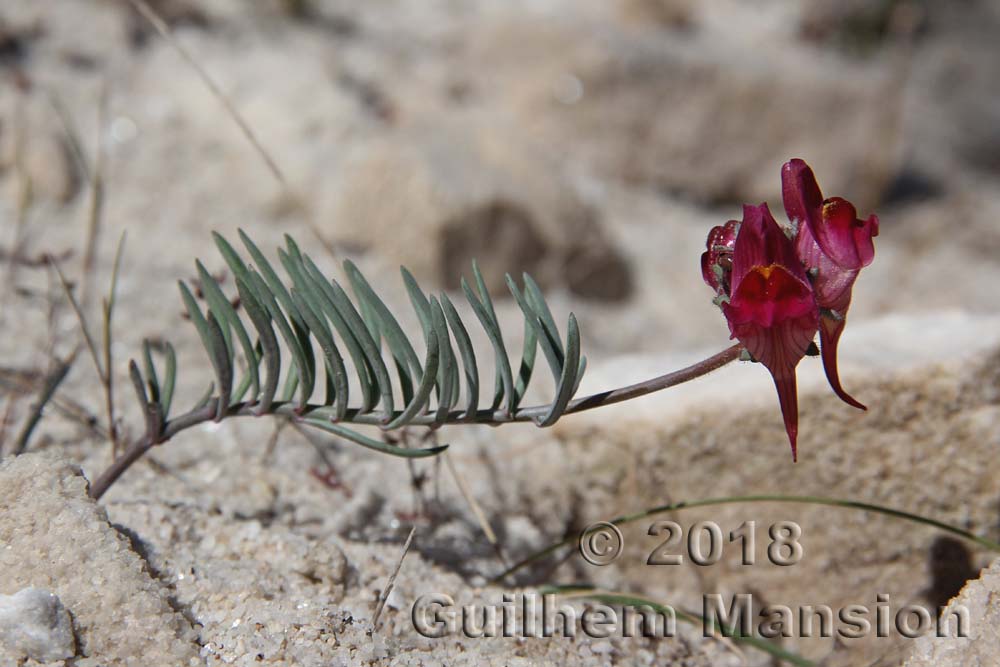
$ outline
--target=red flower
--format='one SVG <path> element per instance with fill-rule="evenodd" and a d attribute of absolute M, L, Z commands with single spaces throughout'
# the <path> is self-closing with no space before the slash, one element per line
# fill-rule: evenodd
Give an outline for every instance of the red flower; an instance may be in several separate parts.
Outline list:
<path fill-rule="evenodd" d="M 794 159 L 782 166 L 784 206 L 793 226 L 787 233 L 774 219 L 767 205 L 745 206 L 742 224 L 732 220 L 711 230 L 701 260 L 703 280 L 716 291 L 716 301 L 728 321 L 732 338 L 738 339 L 752 357 L 768 368 L 774 380 L 794 461 L 797 457 L 797 407 L 796 368 L 819 330 L 825 373 L 835 393 L 847 403 L 865 409 L 841 388 L 836 363 L 836 347 L 844 326 L 852 289 L 860 269 L 871 263 L 874 253 L 872 238 L 878 234 L 878 218 L 873 215 L 866 221 L 858 220 L 853 205 L 841 198 L 823 199 L 811 170 L 802 160 Z"/>
<path fill-rule="evenodd" d="M 792 242 L 773 218 L 766 204 L 757 207 L 744 205 L 744 215 L 730 255 L 727 243 L 712 243 L 726 238 L 736 225 L 730 221 L 725 227 L 713 229 L 709 236 L 708 249 L 702 256 L 703 272 L 706 282 L 716 289 L 733 338 L 738 339 L 754 358 L 766 366 L 773 376 L 794 460 L 797 456 L 797 395 L 795 369 L 816 334 L 819 316 L 812 289 Z"/>
<path fill-rule="evenodd" d="M 716 226 L 710 231 L 707 242 L 707 249 L 701 259 L 703 279 L 716 291 L 717 295 L 724 294 L 728 296 L 729 292 L 729 275 L 732 269 L 732 256 L 736 238 L 740 224 L 734 220 L 730 220 L 723 226 Z"/>
<path fill-rule="evenodd" d="M 812 171 L 802 159 L 792 159 L 782 167 L 783 196 L 786 213 L 798 230 L 796 250 L 801 261 L 811 274 L 817 304 L 820 309 L 820 344 L 825 372 L 833 390 L 844 402 L 861 409 L 867 409 L 842 388 L 837 367 L 837 346 L 845 325 L 854 283 L 861 268 L 870 264 L 874 257 L 873 237 L 878 236 L 878 217 L 872 214 L 866 221 L 858 220 L 854 205 L 838 196 L 824 201 Z"/>

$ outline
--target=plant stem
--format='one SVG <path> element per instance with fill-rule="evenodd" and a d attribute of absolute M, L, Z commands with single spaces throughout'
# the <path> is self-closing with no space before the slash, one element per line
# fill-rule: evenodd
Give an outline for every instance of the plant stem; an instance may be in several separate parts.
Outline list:
<path fill-rule="evenodd" d="M 659 514 L 691 508 L 744 503 L 779 503 L 806 504 L 837 507 L 873 512 L 933 527 L 958 536 L 991 551 L 1000 552 L 1000 544 L 953 525 L 935 519 L 893 508 L 855 500 L 817 496 L 808 496 L 771 494 L 721 497 L 665 504 L 612 519 L 610 523 L 620 526 Z M 574 536 L 553 544 L 527 557 L 495 577 L 493 581 L 498 582 L 517 571 L 548 556 L 579 539 Z"/>
<path fill-rule="evenodd" d="M 737 344 L 685 368 L 638 383 L 572 400 L 564 414 L 586 411 L 636 398 L 687 382 L 712 372 L 739 358 L 742 347 Z M 132 442 L 122 454 L 91 485 L 90 494 L 95 500 L 100 499 L 110 486 L 134 463 L 155 445 L 170 439 L 179 432 L 199 424 L 216 419 L 217 398 L 202 406 L 168 421 L 158 439 L 153 434 L 147 434 Z M 510 413 L 504 410 L 480 410 L 469 416 L 462 411 L 451 411 L 441 421 L 433 411 L 415 418 L 407 425 L 435 427 L 448 424 L 497 424 L 534 421 L 544 417 L 550 409 L 549 404 L 522 408 Z M 307 405 L 301 407 L 292 402 L 274 402 L 268 414 L 296 419 L 307 415 L 328 417 L 334 422 L 334 409 L 329 406 Z M 357 409 L 349 409 L 341 421 L 350 423 L 383 426 L 401 413 L 370 412 L 364 413 Z M 226 417 L 257 416 L 255 403 L 242 402 L 232 405 L 225 413 Z"/>

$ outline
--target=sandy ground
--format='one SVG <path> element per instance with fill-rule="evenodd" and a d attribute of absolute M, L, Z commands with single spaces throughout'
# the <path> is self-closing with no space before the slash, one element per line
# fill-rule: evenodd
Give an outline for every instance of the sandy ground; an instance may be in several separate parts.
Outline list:
<path fill-rule="evenodd" d="M 12 1 L 0 9 L 0 243 L 4 254 L 0 317 L 0 409 L 11 411 L 2 447 L 7 453 L 51 360 L 77 347 L 80 332 L 51 272 L 32 261 L 51 252 L 77 287 L 95 331 L 119 235 L 127 231 L 112 347 L 122 426 L 134 435 L 141 426 L 125 373 L 143 338 L 168 339 L 178 348 L 180 405 L 193 404 L 209 380 L 208 364 L 176 294 L 175 281 L 193 279 L 195 257 L 215 272 L 224 268 L 209 235 L 245 229 L 270 254 L 289 233 L 333 276 L 344 256 L 356 261 L 410 331 L 418 329 L 396 269 L 405 263 L 429 289 L 452 289 L 476 256 L 498 295 L 503 271 L 529 270 L 543 285 L 560 322 L 572 310 L 580 321 L 590 368 L 580 391 L 597 391 L 682 366 L 726 346 L 727 330 L 699 277 L 698 260 L 709 227 L 739 215 L 739 203 L 767 200 L 780 212 L 778 169 L 793 154 L 812 162 L 826 194 L 842 194 L 882 219 L 876 260 L 858 282 L 842 352 L 844 384 L 871 406 L 865 415 L 843 406 L 827 391 L 816 359 L 802 362 L 801 462 L 792 466 L 769 380 L 762 369 L 742 363 L 661 395 L 566 419 L 552 429 L 451 427 L 438 435 L 512 561 L 601 519 L 675 500 L 764 493 L 829 495 L 905 508 L 997 540 L 998 348 L 1000 252 L 995 59 L 968 56 L 996 49 L 997 9 L 985 1 L 959 13 L 934 4 L 904 3 L 890 16 L 831 1 L 806 12 L 780 3 L 613 1 L 303 3 L 263 2 L 162 0 L 154 5 L 238 108 L 283 173 L 281 184 L 180 55 L 122 1 Z M 88 358 L 81 354 L 31 442 L 42 458 L 4 461 L 3 533 L 19 551 L 0 571 L 0 595 L 34 584 L 54 590 L 73 615 L 79 652 L 68 664 L 605 664 L 766 665 L 771 658 L 683 625 L 675 639 L 427 639 L 415 634 L 409 611 L 420 594 L 447 593 L 461 604 L 494 604 L 507 591 L 528 592 L 549 583 L 589 583 L 698 610 L 705 593 L 752 593 L 759 603 L 873 605 L 876 594 L 937 609 L 990 561 L 991 554 L 922 527 L 845 509 L 745 504 L 670 515 L 687 529 L 701 519 L 733 531 L 743 522 L 796 521 L 807 553 L 795 567 L 741 566 L 733 548 L 714 566 L 650 567 L 644 562 L 657 541 L 640 526 L 625 532 L 628 548 L 612 567 L 590 567 L 579 557 L 526 569 L 500 587 L 488 583 L 503 567 L 443 462 L 406 463 L 260 420 L 234 420 L 185 432 L 130 470 L 97 507 L 83 499 L 83 482 L 66 459 L 92 480 L 109 462 L 102 393 Z M 782 645 L 824 665 L 900 664 L 914 643 L 898 638 L 782 640 Z M 93 271 L 83 271 L 98 145 L 104 202 Z M 418 533 L 377 628 L 371 627 L 375 603 L 413 525 Z M 510 350 L 521 348 L 518 309 L 509 299 L 497 301 Z M 79 531 L 44 519 L 61 514 L 87 518 Z M 548 401 L 552 382 L 540 376 L 534 397 Z M 332 465 L 340 484 L 320 480 Z"/>

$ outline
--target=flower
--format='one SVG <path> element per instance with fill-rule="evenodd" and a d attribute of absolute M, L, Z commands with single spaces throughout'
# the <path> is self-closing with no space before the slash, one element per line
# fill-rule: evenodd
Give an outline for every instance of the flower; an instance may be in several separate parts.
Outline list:
<path fill-rule="evenodd" d="M 708 247 L 702 258 L 705 281 L 717 290 L 721 307 L 730 327 L 731 337 L 739 340 L 753 357 L 766 366 L 773 376 L 794 460 L 797 456 L 797 395 L 795 370 L 817 332 L 819 315 L 812 289 L 804 268 L 796 255 L 795 246 L 774 219 L 766 204 L 744 207 L 743 221 L 728 253 L 729 243 L 712 243 L 727 239 L 735 225 L 732 221 L 725 226 L 713 229 L 709 236 Z"/>
<path fill-rule="evenodd" d="M 837 367 L 837 346 L 845 325 L 854 283 L 861 269 L 871 263 L 874 257 L 873 237 L 878 236 L 879 224 L 877 216 L 873 214 L 865 221 L 858 219 L 855 208 L 850 202 L 838 197 L 824 200 L 812 171 L 802 159 L 792 159 L 782 167 L 783 200 L 787 215 L 798 230 L 796 250 L 800 259 L 811 275 L 817 304 L 820 310 L 820 344 L 825 373 L 834 392 L 848 404 L 861 409 L 867 409 L 842 388 Z"/>
<path fill-rule="evenodd" d="M 800 159 L 789 160 L 782 168 L 783 200 L 792 227 L 784 230 L 774 219 L 766 203 L 756 206 L 744 205 L 742 223 L 733 220 L 710 230 L 701 262 L 703 279 L 716 293 L 716 300 L 728 322 L 732 338 L 739 340 L 751 356 L 765 366 L 773 376 L 794 462 L 797 458 L 798 409 L 797 404 L 796 369 L 818 331 L 825 373 L 834 392 L 849 405 L 865 408 L 842 389 L 837 368 L 836 349 L 845 324 L 853 285 L 861 268 L 870 264 L 875 254 L 872 238 L 878 234 L 878 218 L 873 215 L 863 222 L 857 218 L 855 207 L 841 197 L 824 200 L 810 168 Z"/>

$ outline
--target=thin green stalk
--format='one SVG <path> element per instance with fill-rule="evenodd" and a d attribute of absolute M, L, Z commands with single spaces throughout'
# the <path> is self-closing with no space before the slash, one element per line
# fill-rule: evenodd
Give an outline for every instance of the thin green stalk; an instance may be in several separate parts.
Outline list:
<path fill-rule="evenodd" d="M 746 495 L 713 498 L 665 504 L 613 519 L 609 522 L 619 526 L 660 514 L 691 508 L 731 504 L 772 502 L 777 503 L 808 504 L 869 511 L 920 524 L 927 525 L 952 534 L 975 543 L 991 551 L 1000 552 L 1000 544 L 953 525 L 932 518 L 893 508 L 855 500 L 816 496 L 794 495 Z M 575 542 L 577 537 L 568 537 L 533 554 L 515 564 L 493 579 L 496 583 L 517 571 L 552 554 L 562 548 Z"/>
<path fill-rule="evenodd" d="M 612 404 L 668 388 L 707 374 L 737 359 L 742 349 L 740 345 L 734 345 L 714 355 L 687 367 L 643 382 L 577 399 L 569 403 L 566 413 L 580 412 Z M 216 400 L 201 401 L 192 410 L 165 423 L 158 443 L 145 436 L 132 443 L 91 486 L 91 497 L 98 500 L 124 471 L 156 444 L 164 442 L 183 430 L 219 417 Z M 506 423 L 534 421 L 547 415 L 551 409 L 551 404 L 521 408 L 512 413 L 502 409 L 482 409 L 470 416 L 461 410 L 453 410 L 443 416 L 433 413 L 418 416 L 409 421 L 408 425 L 431 425 L 476 423 L 496 425 Z M 285 416 L 298 419 L 308 417 L 323 418 L 333 424 L 337 415 L 330 406 L 308 404 L 303 407 L 288 401 L 278 401 L 270 405 L 268 414 Z M 341 422 L 385 427 L 386 422 L 401 415 L 403 411 L 395 411 L 388 415 L 384 413 L 366 413 L 356 408 L 347 410 Z M 231 405 L 221 412 L 224 417 L 248 416 L 261 417 L 258 404 L 245 402 Z"/>
<path fill-rule="evenodd" d="M 657 612 L 673 616 L 685 622 L 705 628 L 710 632 L 727 638 L 739 643 L 747 644 L 769 654 L 777 659 L 785 661 L 797 667 L 814 667 L 815 663 L 797 654 L 784 649 L 774 643 L 763 638 L 739 633 L 734 629 L 719 625 L 701 615 L 656 602 L 648 598 L 632 594 L 603 591 L 585 586 L 549 586 L 541 588 L 540 593 L 556 593 L 568 598 L 576 598 L 589 599 L 609 605 L 636 607 L 648 606 Z"/>

